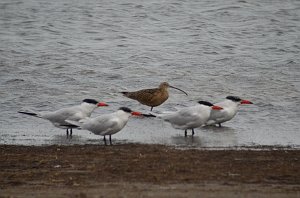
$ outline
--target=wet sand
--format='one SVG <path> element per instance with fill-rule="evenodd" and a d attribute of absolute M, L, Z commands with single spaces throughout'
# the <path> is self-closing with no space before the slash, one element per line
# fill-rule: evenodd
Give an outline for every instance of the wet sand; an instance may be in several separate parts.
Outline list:
<path fill-rule="evenodd" d="M 300 165 L 299 161 L 300 151 L 289 148 L 265 148 L 261 150 L 245 149 L 210 150 L 188 149 L 177 149 L 173 147 L 158 145 L 134 144 L 123 144 L 110 146 L 95 145 L 51 146 L 22 146 L 2 145 L 0 157 L 0 197 L 136 197 L 200 197 L 198 195 L 216 197 L 239 197 L 243 196 L 260 197 L 300 197 Z"/>

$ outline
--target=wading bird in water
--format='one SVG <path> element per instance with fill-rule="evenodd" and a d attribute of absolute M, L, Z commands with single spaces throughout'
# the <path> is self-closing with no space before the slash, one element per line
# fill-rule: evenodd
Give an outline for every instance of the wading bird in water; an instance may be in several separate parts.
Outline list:
<path fill-rule="evenodd" d="M 84 99 L 80 105 L 73 106 L 71 107 L 63 108 L 59 110 L 50 112 L 43 112 L 25 111 L 21 111 L 17 112 L 20 113 L 32 116 L 37 117 L 50 121 L 54 126 L 59 128 L 66 129 L 66 134 L 67 138 L 72 138 L 72 129 L 77 127 L 65 121 L 68 120 L 78 121 L 87 117 L 90 117 L 92 113 L 97 107 L 104 106 L 108 106 L 107 104 L 103 102 L 99 102 L 93 99 Z"/>
<path fill-rule="evenodd" d="M 168 88 L 171 88 L 176 89 L 182 92 L 187 95 L 188 95 L 186 92 L 176 87 L 170 85 L 166 82 L 164 82 L 160 84 L 158 88 L 148 89 L 144 89 L 136 91 L 130 92 L 121 92 L 124 96 L 128 97 L 128 98 L 136 100 L 142 104 L 146 105 L 151 107 L 151 112 L 153 108 L 154 107 L 158 106 L 165 102 L 168 98 L 169 97 Z"/>
<path fill-rule="evenodd" d="M 88 118 L 78 121 L 72 121 L 67 120 L 70 124 L 74 125 L 82 129 L 90 131 L 96 135 L 99 135 L 104 136 L 103 139 L 105 145 L 107 145 L 106 138 L 106 134 L 107 136 L 108 134 L 109 138 L 110 145 L 112 145 L 111 136 L 116 133 L 123 129 L 127 123 L 130 116 L 133 115 L 139 116 L 143 115 L 139 112 L 132 111 L 132 110 L 126 107 L 120 107 L 119 110 L 110 114 L 106 114 L 102 115 L 92 118 Z"/>
<path fill-rule="evenodd" d="M 232 119 L 236 114 L 240 105 L 243 104 L 254 104 L 248 100 L 244 100 L 237 96 L 227 96 L 225 101 L 224 101 L 214 104 L 223 108 L 224 109 L 220 111 L 216 111 L 212 112 L 210 117 L 206 124 L 207 125 L 214 125 L 218 124 L 220 128 L 221 127 L 221 123 L 223 123 Z"/>

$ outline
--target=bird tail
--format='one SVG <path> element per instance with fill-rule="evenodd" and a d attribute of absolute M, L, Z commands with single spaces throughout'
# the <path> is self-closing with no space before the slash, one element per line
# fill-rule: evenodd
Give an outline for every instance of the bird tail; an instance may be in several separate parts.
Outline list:
<path fill-rule="evenodd" d="M 155 114 L 157 118 L 159 118 L 165 121 L 169 122 L 169 120 L 173 115 L 174 112 L 168 111 L 164 111 L 164 112 L 157 114 Z"/>
<path fill-rule="evenodd" d="M 136 91 L 132 92 L 119 92 L 123 94 L 123 96 L 124 96 L 131 99 L 138 100 L 139 100 L 140 96 L 141 96 L 141 92 L 139 91 Z"/>
<path fill-rule="evenodd" d="M 17 112 L 20 113 L 32 116 L 42 118 L 41 114 L 32 110 L 21 110 Z"/>
<path fill-rule="evenodd" d="M 141 114 L 145 117 L 158 117 L 156 115 L 152 113 L 147 113 L 149 114 Z"/>
<path fill-rule="evenodd" d="M 208 126 L 215 125 L 217 124 L 215 120 L 209 120 L 204 124 Z"/>
<path fill-rule="evenodd" d="M 141 114 L 146 117 L 156 117 L 161 119 L 165 119 L 163 118 L 173 113 L 175 112 L 167 111 L 156 113 L 152 111 L 149 111 L 146 115 L 146 113 Z"/>
<path fill-rule="evenodd" d="M 129 97 L 129 92 L 119 92 L 122 93 L 124 96 Z"/>
<path fill-rule="evenodd" d="M 79 121 L 69 120 L 65 120 L 66 122 L 74 126 L 75 127 L 77 127 L 77 129 L 82 129 L 82 126 L 84 122 L 84 119 L 83 119 Z"/>

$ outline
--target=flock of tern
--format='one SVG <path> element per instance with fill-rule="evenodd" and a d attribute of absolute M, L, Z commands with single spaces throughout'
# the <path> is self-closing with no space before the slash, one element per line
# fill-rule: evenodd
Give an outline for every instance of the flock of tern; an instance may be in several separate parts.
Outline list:
<path fill-rule="evenodd" d="M 159 106 L 167 100 L 169 96 L 168 92 L 168 88 L 173 88 L 179 90 L 187 95 L 185 91 L 170 85 L 166 82 L 162 82 L 158 88 L 148 89 L 143 89 L 138 91 L 128 92 L 120 92 L 127 97 L 139 101 L 140 103 L 151 107 L 151 114 L 144 114 L 140 112 L 133 111 L 129 108 L 125 107 L 121 107 L 115 112 L 108 114 L 101 115 L 96 117 L 91 117 L 92 112 L 98 107 L 109 106 L 104 102 L 100 102 L 94 99 L 84 99 L 80 105 L 70 107 L 50 112 L 18 111 L 20 113 L 44 119 L 49 121 L 56 127 L 66 129 L 67 138 L 72 138 L 72 129 L 76 128 L 90 131 L 95 134 L 103 136 L 103 140 L 106 146 L 107 144 L 106 136 L 109 135 L 109 142 L 112 146 L 111 136 L 124 128 L 128 121 L 131 115 L 149 117 L 156 117 L 168 122 L 176 129 L 180 129 L 185 131 L 185 136 L 187 136 L 187 130 L 192 130 L 192 137 L 194 134 L 194 129 L 206 125 L 217 125 L 221 128 L 221 124 L 232 119 L 236 114 L 240 105 L 254 103 L 236 96 L 227 96 L 225 100 L 221 102 L 213 104 L 207 101 L 199 101 L 197 105 L 183 108 L 177 111 L 157 114 L 157 113 L 152 112 L 153 107 Z"/>

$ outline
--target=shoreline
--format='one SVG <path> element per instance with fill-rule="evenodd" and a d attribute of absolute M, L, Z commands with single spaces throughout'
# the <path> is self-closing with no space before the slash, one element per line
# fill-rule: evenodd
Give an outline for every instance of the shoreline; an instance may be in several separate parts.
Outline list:
<path fill-rule="evenodd" d="M 200 194 L 227 197 L 231 197 L 238 193 L 244 195 L 258 194 L 263 197 L 289 194 L 296 197 L 300 192 L 300 157 L 300 150 L 288 148 L 257 150 L 208 150 L 192 148 L 184 149 L 179 149 L 169 146 L 141 144 L 119 144 L 111 146 L 95 145 L 76 145 L 66 146 L 62 145 L 38 146 L 0 145 L 1 150 L 0 159 L 1 172 L 0 189 L 1 194 L 5 196 L 15 196 L 19 194 L 23 197 L 31 197 L 33 192 L 44 193 L 42 197 L 54 197 L 50 192 L 56 190 L 58 198 L 77 193 L 87 197 L 97 197 L 101 193 L 113 191 L 112 197 L 142 195 L 147 197 L 151 194 L 158 196 L 167 193 L 173 195 L 195 196 Z"/>
<path fill-rule="evenodd" d="M 137 142 L 133 142 L 119 141 L 117 142 L 113 142 L 113 145 L 109 145 L 89 143 L 83 144 L 72 143 L 66 144 L 62 143 L 46 144 L 38 144 L 36 145 L 32 144 L 26 145 L 28 144 L 0 144 L 0 148 L 4 146 L 5 147 L 30 147 L 43 148 L 55 146 L 58 147 L 91 147 L 95 146 L 106 147 L 111 147 L 131 145 L 142 146 L 142 145 L 147 146 L 160 146 L 178 150 L 189 150 L 210 151 L 261 151 L 292 150 L 296 151 L 299 150 L 300 152 L 300 146 L 298 145 L 256 145 L 250 146 L 246 145 L 236 146 L 218 146 L 214 147 L 208 146 L 202 146 L 202 147 L 191 145 L 178 145 L 166 144 L 168 145 L 160 144 L 143 143 Z"/>

